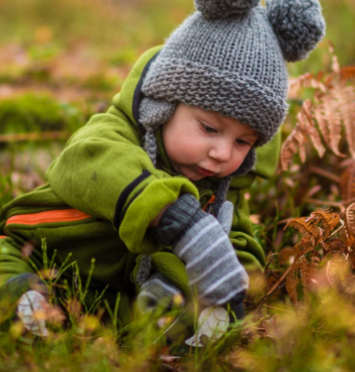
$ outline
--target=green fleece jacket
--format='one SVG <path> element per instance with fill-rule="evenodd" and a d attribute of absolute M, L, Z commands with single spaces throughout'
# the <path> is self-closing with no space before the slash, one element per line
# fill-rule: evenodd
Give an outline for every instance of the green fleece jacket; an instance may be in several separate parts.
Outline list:
<path fill-rule="evenodd" d="M 106 296 L 114 298 L 117 292 L 124 292 L 129 296 L 134 295 L 135 288 L 131 277 L 139 254 L 153 254 L 155 266 L 183 289 L 187 288 L 186 276 L 183 270 L 183 265 L 174 258 L 165 260 L 166 255 L 158 255 L 165 248 L 158 245 L 149 234 L 149 224 L 165 206 L 174 202 L 182 193 L 190 193 L 200 200 L 202 208 L 216 194 L 221 178 L 206 178 L 195 183 L 174 172 L 164 149 L 161 133 L 157 132 L 160 157 L 156 169 L 142 147 L 144 132 L 138 120 L 138 110 L 142 94 L 140 89 L 144 74 L 161 47 L 150 49 L 141 57 L 127 78 L 120 93 L 114 97 L 113 104 L 106 113 L 94 115 L 89 122 L 71 137 L 60 156 L 53 162 L 47 173 L 48 184 L 15 199 L 4 207 L 0 215 L 0 234 L 9 238 L 0 240 L 0 282 L 23 271 L 32 271 L 28 263 L 24 266 L 18 252 L 26 241 L 32 241 L 36 247 L 30 259 L 39 267 L 43 267 L 42 259 L 41 239 L 46 238 L 48 255 L 53 255 L 56 249 L 55 261 L 57 268 L 72 254 L 68 262 L 76 261 L 83 281 L 87 279 L 94 257 L 95 266 L 90 285 L 92 296 L 108 285 Z M 258 175 L 267 179 L 275 170 L 279 151 L 279 135 L 271 143 L 257 150 L 257 163 L 255 169 L 246 175 L 233 177 L 227 198 L 235 205 L 233 224 L 230 238 L 240 260 L 247 269 L 261 269 L 265 263 L 264 250 L 253 237 L 248 206 L 244 193 Z M 71 280 L 73 273 L 68 269 L 62 276 Z M 11 260 L 4 258 L 4 252 L 11 256 Z M 1 248 L 1 240 L 6 241 Z"/>

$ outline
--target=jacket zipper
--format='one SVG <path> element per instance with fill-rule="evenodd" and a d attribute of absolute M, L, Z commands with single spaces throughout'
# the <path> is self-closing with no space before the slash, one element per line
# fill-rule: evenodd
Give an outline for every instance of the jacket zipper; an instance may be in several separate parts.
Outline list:
<path fill-rule="evenodd" d="M 84 219 L 91 218 L 92 216 L 78 210 L 74 209 L 66 209 L 68 210 L 63 210 L 49 211 L 31 214 L 17 215 L 9 218 L 6 223 L 6 226 L 12 224 L 34 225 L 43 223 L 62 222 L 76 221 Z"/>

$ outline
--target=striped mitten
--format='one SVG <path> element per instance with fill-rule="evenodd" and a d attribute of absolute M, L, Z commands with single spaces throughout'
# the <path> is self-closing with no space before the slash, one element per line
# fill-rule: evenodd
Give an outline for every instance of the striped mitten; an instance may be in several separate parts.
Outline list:
<path fill-rule="evenodd" d="M 199 299 L 203 305 L 208 306 L 222 305 L 230 302 L 234 304 L 241 302 L 245 296 L 249 283 L 248 275 L 238 259 L 229 238 L 215 217 L 201 210 L 198 200 L 190 194 L 184 194 L 164 212 L 160 220 L 158 228 L 152 230 L 154 237 L 161 243 L 165 245 L 172 245 L 174 253 L 185 263 L 190 286 L 193 293 L 196 292 Z"/>
<path fill-rule="evenodd" d="M 146 313 L 154 310 L 161 306 L 165 307 L 168 310 L 174 307 L 183 307 L 185 303 L 181 291 L 162 274 L 158 272 L 156 272 L 146 281 L 142 284 L 140 293 L 137 298 L 137 304 L 138 308 L 142 313 Z"/>

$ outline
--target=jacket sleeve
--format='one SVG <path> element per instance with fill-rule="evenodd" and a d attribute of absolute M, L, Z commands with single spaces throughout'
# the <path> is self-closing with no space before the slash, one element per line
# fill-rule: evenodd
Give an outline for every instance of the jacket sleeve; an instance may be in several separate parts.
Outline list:
<path fill-rule="evenodd" d="M 196 188 L 190 181 L 183 177 L 173 177 L 162 171 L 155 169 L 150 159 L 141 146 L 139 132 L 117 108 L 111 107 L 108 113 L 94 115 L 89 122 L 72 136 L 60 156 L 53 162 L 46 175 L 53 190 L 62 200 L 70 206 L 96 217 L 112 221 L 121 239 L 132 253 L 152 253 L 158 251 L 162 248 L 154 242 L 147 231 L 149 225 L 163 207 L 174 202 L 181 193 L 190 193 L 198 198 L 198 192 Z"/>

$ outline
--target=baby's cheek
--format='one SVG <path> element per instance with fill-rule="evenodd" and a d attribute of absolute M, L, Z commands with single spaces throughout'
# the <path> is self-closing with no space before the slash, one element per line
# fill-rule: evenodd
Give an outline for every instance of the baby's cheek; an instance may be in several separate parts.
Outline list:
<path fill-rule="evenodd" d="M 228 163 L 228 170 L 227 170 L 229 174 L 230 174 L 236 171 L 242 164 L 245 159 L 246 155 L 242 154 L 244 155 L 239 154 L 235 159 L 233 159 L 229 165 Z"/>

